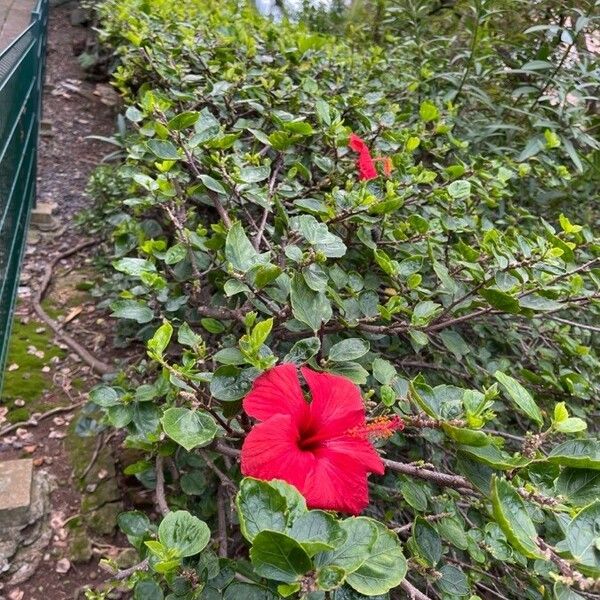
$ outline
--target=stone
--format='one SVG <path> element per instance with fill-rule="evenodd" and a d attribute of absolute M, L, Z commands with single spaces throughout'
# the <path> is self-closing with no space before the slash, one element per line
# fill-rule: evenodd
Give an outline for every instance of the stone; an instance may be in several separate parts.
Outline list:
<path fill-rule="evenodd" d="M 0 461 L 0 529 L 11 527 L 19 524 L 26 516 L 30 507 L 33 470 L 33 463 L 31 459 Z"/>
<path fill-rule="evenodd" d="M 53 223 L 53 214 L 55 206 L 54 204 L 42 202 L 38 202 L 36 206 L 32 209 L 31 214 L 31 223 L 35 225 L 43 224 L 44 225 Z"/>
<path fill-rule="evenodd" d="M 69 557 L 72 562 L 76 564 L 80 564 L 89 562 L 93 555 L 92 542 L 85 527 L 79 526 L 72 531 L 70 535 L 69 552 Z"/>
<path fill-rule="evenodd" d="M 65 558 L 58 560 L 55 569 L 56 572 L 60 574 L 64 574 L 68 572 L 71 568 L 71 564 L 70 561 L 66 558 Z"/>

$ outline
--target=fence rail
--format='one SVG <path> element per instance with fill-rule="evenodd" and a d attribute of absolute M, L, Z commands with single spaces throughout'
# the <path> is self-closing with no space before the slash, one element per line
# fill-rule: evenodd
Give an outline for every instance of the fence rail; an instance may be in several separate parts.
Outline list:
<path fill-rule="evenodd" d="M 31 208 L 35 204 L 37 153 L 45 63 L 48 11 L 48 0 L 40 0 L 32 14 L 30 25 L 10 46 L 0 53 L 0 392 L 10 333 L 10 326 L 19 277 L 20 265 L 26 237 Z"/>

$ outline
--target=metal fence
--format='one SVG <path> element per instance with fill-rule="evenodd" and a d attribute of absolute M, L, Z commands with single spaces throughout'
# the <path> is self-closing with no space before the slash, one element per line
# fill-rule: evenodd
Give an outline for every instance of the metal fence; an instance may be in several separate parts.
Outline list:
<path fill-rule="evenodd" d="M 37 152 L 45 63 L 48 10 L 48 0 L 38 0 L 37 8 L 33 11 L 29 27 L 7 48 L 0 55 L 0 391 L 10 332 L 10 325 L 19 278 L 20 265 L 26 237 L 31 208 L 35 204 Z"/>

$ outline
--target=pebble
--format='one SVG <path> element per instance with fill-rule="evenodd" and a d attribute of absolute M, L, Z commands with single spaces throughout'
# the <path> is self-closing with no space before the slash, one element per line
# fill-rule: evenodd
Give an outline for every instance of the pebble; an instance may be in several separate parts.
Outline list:
<path fill-rule="evenodd" d="M 64 574 L 68 572 L 71 568 L 71 564 L 69 560 L 65 558 L 59 560 L 56 564 L 55 571 L 58 573 Z"/>
<path fill-rule="evenodd" d="M 14 402 L 14 406 L 18 407 L 22 407 L 25 406 L 25 400 L 21 399 L 16 399 Z"/>

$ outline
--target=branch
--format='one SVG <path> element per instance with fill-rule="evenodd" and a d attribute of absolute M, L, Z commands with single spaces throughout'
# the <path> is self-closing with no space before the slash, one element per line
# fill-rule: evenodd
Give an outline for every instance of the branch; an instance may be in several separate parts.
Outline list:
<path fill-rule="evenodd" d="M 392 470 L 407 475 L 427 480 L 442 486 L 457 489 L 464 493 L 472 495 L 476 495 L 477 493 L 471 483 L 465 477 L 435 471 L 410 464 L 394 461 L 387 459 L 383 459 L 384 466 Z"/>
<path fill-rule="evenodd" d="M 432 600 L 428 596 L 423 593 L 414 586 L 405 578 L 401 583 L 400 586 L 406 593 L 411 600 Z"/>
<path fill-rule="evenodd" d="M 149 562 L 148 557 L 137 564 L 131 567 L 126 569 L 120 570 L 110 578 L 114 580 L 121 581 L 127 579 L 132 575 L 140 571 L 147 571 L 149 567 Z M 98 565 L 105 570 L 109 570 L 110 568 L 107 564 L 101 561 Z"/>
<path fill-rule="evenodd" d="M 210 448 L 216 452 L 234 458 L 239 459 L 240 455 L 241 455 L 241 451 L 235 448 L 230 447 L 220 441 L 215 441 Z"/>
<path fill-rule="evenodd" d="M 54 320 L 46 313 L 41 304 L 52 279 L 53 269 L 59 261 L 99 242 L 96 240 L 88 240 L 58 255 L 47 265 L 40 285 L 33 297 L 32 304 L 34 310 L 38 317 L 52 329 L 57 337 L 74 352 L 96 372 L 103 375 L 115 372 L 115 369 L 110 365 L 100 360 L 83 347 L 73 338 L 63 330 L 61 324 Z"/>
<path fill-rule="evenodd" d="M 37 426 L 41 420 L 58 413 L 67 412 L 74 410 L 85 404 L 85 400 L 68 406 L 54 408 L 44 413 L 36 418 L 30 418 L 29 420 L 15 423 L 8 426 L 1 430 L 0 431 L 0 437 L 1 437 L 21 427 L 33 426 Z"/>
<path fill-rule="evenodd" d="M 218 554 L 220 558 L 228 558 L 228 546 L 227 525 L 225 505 L 226 495 L 223 488 L 219 487 L 217 494 L 217 513 L 219 537 L 219 545 Z"/>
<path fill-rule="evenodd" d="M 164 516 L 170 512 L 165 496 L 165 486 L 163 464 L 164 460 L 162 456 L 158 455 L 156 458 L 156 502 L 160 512 Z"/>

